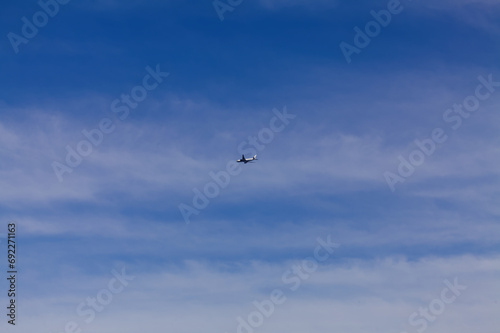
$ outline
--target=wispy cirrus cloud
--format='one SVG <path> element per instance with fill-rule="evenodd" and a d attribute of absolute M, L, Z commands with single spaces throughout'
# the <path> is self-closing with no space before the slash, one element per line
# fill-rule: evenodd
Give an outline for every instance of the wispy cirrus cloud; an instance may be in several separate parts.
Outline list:
<path fill-rule="evenodd" d="M 302 281 L 298 291 L 291 291 L 292 283 L 282 281 L 282 274 L 297 262 L 291 261 L 270 265 L 256 261 L 237 272 L 228 272 L 223 265 L 209 265 L 198 262 L 187 262 L 183 269 L 170 268 L 164 271 L 139 273 L 130 270 L 136 277 L 127 291 L 117 296 L 107 310 L 106 315 L 98 314 L 98 319 L 87 327 L 90 331 L 104 328 L 110 332 L 132 332 L 140 327 L 156 327 L 167 323 L 174 329 L 219 331 L 236 332 L 238 315 L 243 317 L 255 310 L 252 302 L 266 299 L 270 290 L 280 288 L 287 297 L 286 302 L 278 307 L 259 329 L 265 333 L 281 328 L 291 332 L 301 332 L 313 324 L 318 333 L 337 329 L 355 333 L 369 328 L 379 331 L 417 331 L 423 324 L 409 321 L 410 314 L 417 313 L 416 319 L 424 317 L 418 314 L 419 308 L 428 307 L 433 300 L 441 297 L 441 291 L 446 287 L 445 280 L 466 287 L 452 303 L 447 305 L 443 312 L 426 323 L 429 330 L 451 328 L 460 333 L 469 331 L 472 326 L 486 333 L 493 333 L 498 322 L 492 314 L 499 296 L 495 284 L 498 273 L 498 257 L 483 257 L 461 256 L 445 260 L 431 257 L 414 262 L 401 258 L 384 258 L 374 261 L 353 260 L 342 263 L 334 260 L 324 264 Z M 85 287 L 64 296 L 65 309 L 60 307 L 62 294 L 54 294 L 51 299 L 40 297 L 26 298 L 26 315 L 36 320 L 36 305 L 45 302 L 51 310 L 46 316 L 53 319 L 46 328 L 56 330 L 68 320 L 83 321 L 74 313 L 74 309 L 87 295 L 92 295 L 106 283 L 106 276 L 92 279 L 83 285 L 83 277 L 72 276 L 73 283 Z M 23 327 L 30 328 L 34 320 L 23 322 Z M 148 303 L 147 309 L 136 304 Z M 143 322 L 138 325 L 137 318 L 142 318 Z M 478 314 L 483 320 L 476 321 Z"/>

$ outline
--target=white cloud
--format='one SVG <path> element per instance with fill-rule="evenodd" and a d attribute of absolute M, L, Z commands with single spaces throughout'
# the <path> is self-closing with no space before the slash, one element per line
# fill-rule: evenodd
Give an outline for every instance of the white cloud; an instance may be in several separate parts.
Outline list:
<path fill-rule="evenodd" d="M 433 12 L 434 16 L 436 11 L 442 11 L 455 16 L 460 19 L 460 21 L 466 24 L 482 30 L 489 33 L 500 34 L 500 28 L 497 23 L 498 17 L 495 13 L 498 13 L 499 5 L 497 0 L 443 0 L 439 1 L 429 1 L 415 2 L 418 8 L 425 8 L 425 12 L 427 15 Z M 428 12 L 429 8 L 432 12 Z"/>
<path fill-rule="evenodd" d="M 103 312 L 97 314 L 96 320 L 84 329 L 89 332 L 135 332 L 140 329 L 154 332 L 167 324 L 171 330 L 178 332 L 236 332 L 236 316 L 245 317 L 255 309 L 251 302 L 267 299 L 271 290 L 277 288 L 281 289 L 287 298 L 284 304 L 276 306 L 275 311 L 259 329 L 260 333 L 281 330 L 293 333 L 313 330 L 318 333 L 336 331 L 352 333 L 370 332 L 415 332 L 417 327 L 409 325 L 408 316 L 422 307 L 428 307 L 431 301 L 441 297 L 441 292 L 446 286 L 444 279 L 453 282 L 457 278 L 458 284 L 468 287 L 433 321 L 428 323 L 428 332 L 437 332 L 447 329 L 459 333 L 469 333 L 471 328 L 484 333 L 494 333 L 499 324 L 498 317 L 493 314 L 500 297 L 497 286 L 500 257 L 478 257 L 464 256 L 447 258 L 425 258 L 416 262 L 390 257 L 374 261 L 355 260 L 342 264 L 335 260 L 321 267 L 303 282 L 297 291 L 290 290 L 291 285 L 281 282 L 281 275 L 294 263 L 288 262 L 272 265 L 255 263 L 239 273 L 218 270 L 221 268 L 192 262 L 185 270 L 167 270 L 157 273 L 135 272 L 136 278 Z M 47 323 L 46 330 L 60 331 L 67 320 L 83 321 L 74 314 L 74 308 L 87 296 L 92 296 L 105 285 L 106 277 L 84 285 L 89 289 L 75 297 L 74 291 L 58 290 L 50 301 L 42 299 L 30 298 L 25 299 L 24 320 L 20 324 L 21 328 L 32 329 L 39 318 L 35 314 L 40 304 L 45 304 L 48 310 L 43 315 L 54 320 Z M 71 281 L 77 284 L 85 277 L 72 277 Z"/>

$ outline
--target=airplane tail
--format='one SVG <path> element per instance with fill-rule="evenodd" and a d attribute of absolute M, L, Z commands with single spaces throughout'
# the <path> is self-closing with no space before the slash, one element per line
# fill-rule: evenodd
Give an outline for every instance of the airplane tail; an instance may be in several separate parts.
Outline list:
<path fill-rule="evenodd" d="M 257 155 L 254 155 L 253 158 L 254 159 L 256 160 Z"/>

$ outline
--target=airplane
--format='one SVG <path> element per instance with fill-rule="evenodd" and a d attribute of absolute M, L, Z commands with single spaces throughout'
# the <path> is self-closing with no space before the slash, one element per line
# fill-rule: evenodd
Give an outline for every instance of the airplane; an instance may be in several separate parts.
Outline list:
<path fill-rule="evenodd" d="M 236 161 L 237 162 L 242 162 L 246 164 L 247 163 L 258 159 L 255 157 L 258 155 L 254 155 L 252 158 L 246 159 L 244 155 L 243 154 L 241 159 Z"/>

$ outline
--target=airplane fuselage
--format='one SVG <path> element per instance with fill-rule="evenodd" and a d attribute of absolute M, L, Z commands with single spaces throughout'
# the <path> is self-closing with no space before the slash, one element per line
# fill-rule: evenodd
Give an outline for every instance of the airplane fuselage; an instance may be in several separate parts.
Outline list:
<path fill-rule="evenodd" d="M 251 158 L 250 159 L 246 159 L 244 155 L 243 154 L 241 159 L 236 161 L 237 162 L 242 162 L 246 164 L 247 163 L 252 161 L 257 160 L 256 157 L 258 155 L 255 155 Z"/>

